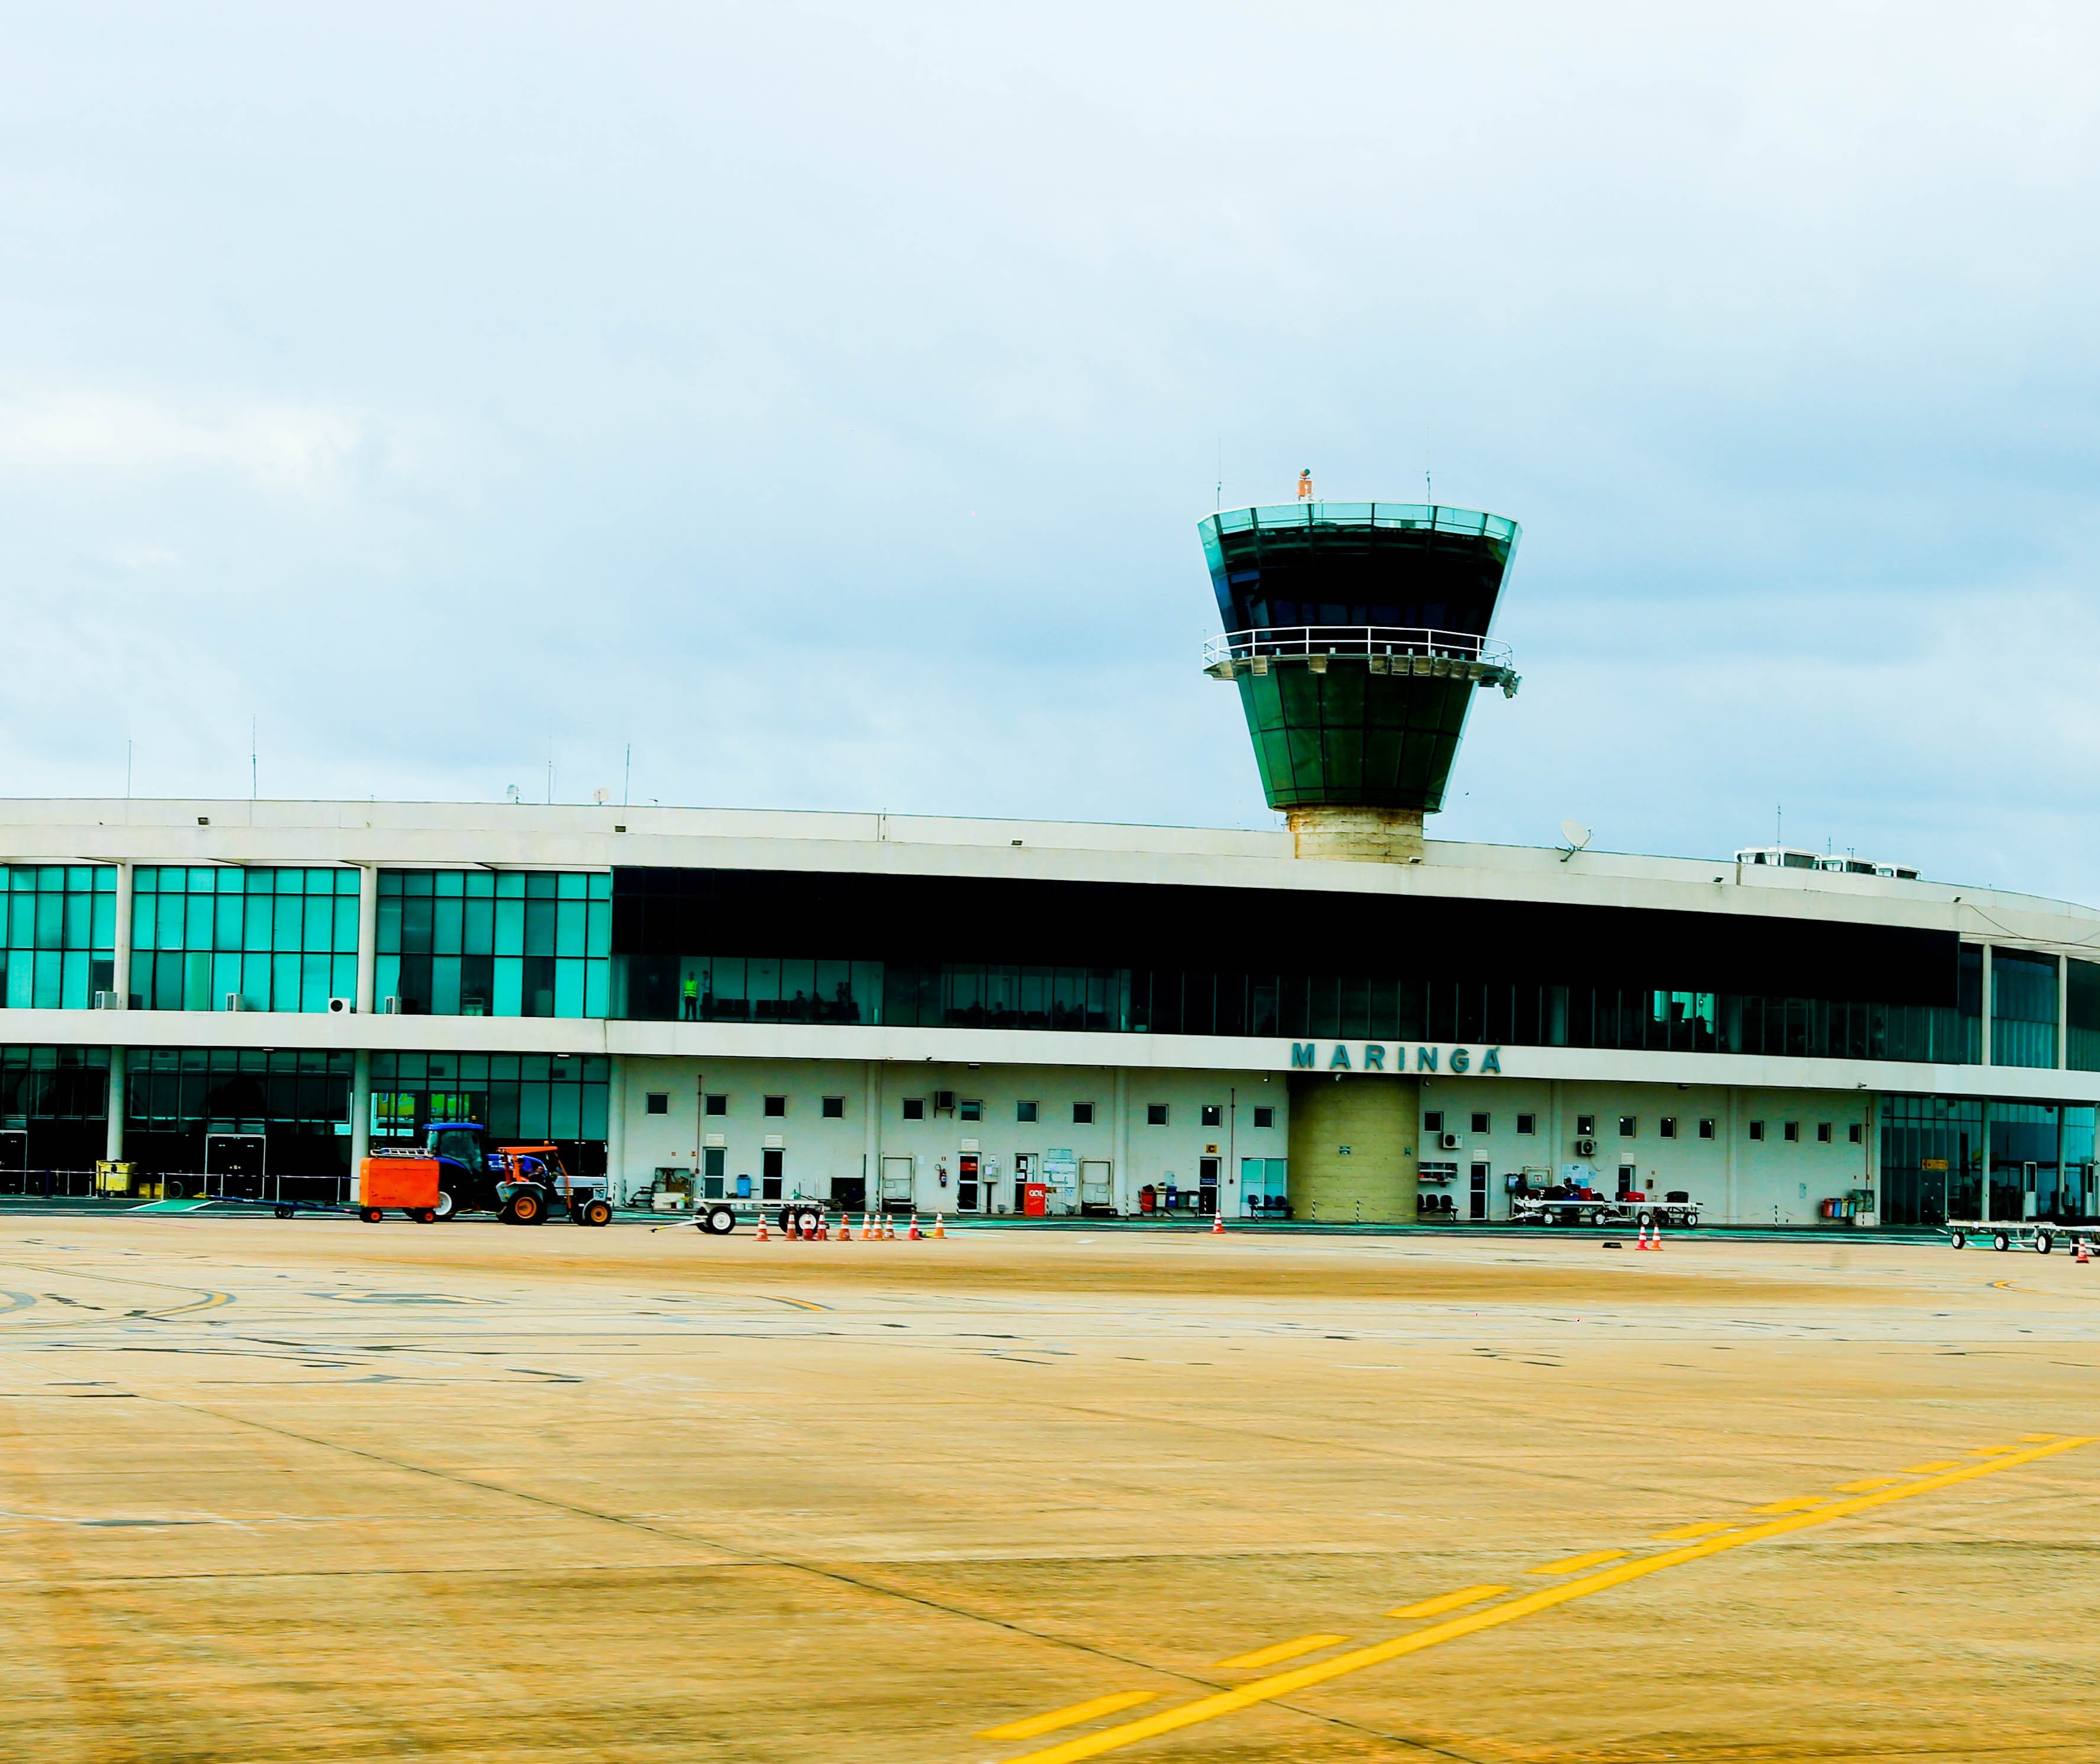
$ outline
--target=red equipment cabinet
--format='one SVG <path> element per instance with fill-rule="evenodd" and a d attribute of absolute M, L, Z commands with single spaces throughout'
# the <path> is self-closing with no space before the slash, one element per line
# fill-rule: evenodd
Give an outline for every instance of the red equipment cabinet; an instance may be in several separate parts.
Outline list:
<path fill-rule="evenodd" d="M 434 1157 L 382 1155 L 368 1156 L 360 1165 L 358 1206 L 360 1216 L 368 1222 L 377 1222 L 387 1209 L 398 1209 L 422 1224 L 435 1220 L 439 1189 L 439 1163 Z"/>

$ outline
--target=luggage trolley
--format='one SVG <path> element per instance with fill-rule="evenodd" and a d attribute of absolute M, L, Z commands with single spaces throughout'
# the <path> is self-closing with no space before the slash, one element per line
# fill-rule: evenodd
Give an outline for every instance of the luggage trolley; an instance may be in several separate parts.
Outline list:
<path fill-rule="evenodd" d="M 1948 1221 L 1944 1226 L 1952 1248 L 1964 1249 L 1971 1239 L 1988 1239 L 1994 1249 L 2003 1252 L 2016 1246 L 2047 1255 L 2060 1242 L 2074 1248 L 2082 1243 L 2089 1254 L 2100 1254 L 2100 1222 L 2063 1223 L 2049 1220 L 1997 1221 L 1961 1219 Z"/>

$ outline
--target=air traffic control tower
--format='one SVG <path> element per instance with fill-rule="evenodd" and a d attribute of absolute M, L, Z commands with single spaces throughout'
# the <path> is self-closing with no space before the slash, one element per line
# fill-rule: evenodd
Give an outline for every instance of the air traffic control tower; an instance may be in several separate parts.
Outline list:
<path fill-rule="evenodd" d="M 1224 633 L 1205 645 L 1206 671 L 1238 685 L 1268 802 L 1286 816 L 1299 857 L 1406 862 L 1421 859 L 1423 815 L 1440 809 L 1473 695 L 1484 687 L 1518 690 L 1509 648 L 1489 636 L 1498 596 L 1513 562 L 1521 529 L 1515 521 L 1485 513 L 1425 505 L 1304 501 L 1218 512 L 1199 524 Z"/>
<path fill-rule="evenodd" d="M 1489 514 L 1425 505 L 1333 503 L 1312 501 L 1218 512 L 1199 524 L 1224 631 L 1205 646 L 1206 671 L 1238 686 L 1268 802 L 1286 816 L 1299 858 L 1407 863 L 1422 860 L 1423 816 L 1440 809 L 1474 695 L 1492 686 L 1513 696 L 1519 685 L 1509 648 L 1488 635 L 1520 536 L 1517 523 Z M 1342 1222 L 1406 1222 L 1422 1215 L 1421 1080 L 1401 1064 L 1381 1073 L 1293 1072 L 1288 1152 L 1291 1192 L 1300 1217 Z M 1440 1201 L 1448 1166 L 1427 1173 Z M 1405 940 L 1396 937 L 1388 959 L 1404 962 Z"/>

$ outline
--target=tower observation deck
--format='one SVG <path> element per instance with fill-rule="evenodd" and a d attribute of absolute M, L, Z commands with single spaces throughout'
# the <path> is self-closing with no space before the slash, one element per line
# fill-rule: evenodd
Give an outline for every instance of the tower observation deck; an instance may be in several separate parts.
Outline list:
<path fill-rule="evenodd" d="M 1308 501 L 1217 512 L 1198 524 L 1224 629 L 1204 645 L 1203 665 L 1213 677 L 1237 683 L 1268 802 L 1288 818 L 1299 855 L 1406 862 L 1421 857 L 1423 815 L 1440 809 L 1474 693 L 1493 686 L 1513 697 L 1520 684 L 1509 647 L 1489 637 L 1493 614 L 1521 536 L 1519 523 L 1498 515 L 1435 505 Z"/>

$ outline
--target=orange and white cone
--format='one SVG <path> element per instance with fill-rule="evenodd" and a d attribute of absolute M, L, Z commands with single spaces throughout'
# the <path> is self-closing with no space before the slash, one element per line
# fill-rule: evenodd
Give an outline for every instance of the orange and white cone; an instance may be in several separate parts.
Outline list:
<path fill-rule="evenodd" d="M 929 1235 L 933 1239 L 944 1239 L 946 1236 L 943 1215 L 937 1211 L 936 1219 L 933 1228 Z"/>
<path fill-rule="evenodd" d="M 1639 1251 L 1646 1251 L 1649 1246 L 1647 1225 L 1643 1223 L 1640 1225 L 1636 1248 Z"/>
<path fill-rule="evenodd" d="M 2089 1263 L 2091 1259 L 2085 1240 L 2082 1236 L 2075 1240 L 2074 1262 L 2081 1264 Z"/>
<path fill-rule="evenodd" d="M 885 1215 L 883 1224 L 882 1235 L 884 1241 L 897 1241 L 893 1216 Z"/>
<path fill-rule="evenodd" d="M 758 1219 L 756 1236 L 756 1241 L 761 1242 L 767 1241 L 769 1237 L 768 1228 L 765 1216 L 761 1211 Z"/>
<path fill-rule="evenodd" d="M 920 1241 L 923 1236 L 915 1211 L 911 1215 L 906 1241 Z"/>
<path fill-rule="evenodd" d="M 1660 1252 L 1662 1248 L 1662 1232 L 1659 1220 L 1653 1228 L 1650 1248 L 1652 1251 Z"/>
<path fill-rule="evenodd" d="M 1223 1234 L 1225 1229 L 1224 1215 L 1221 1206 L 1215 1211 L 1213 1223 L 1211 1231 L 1211 1234 Z"/>

